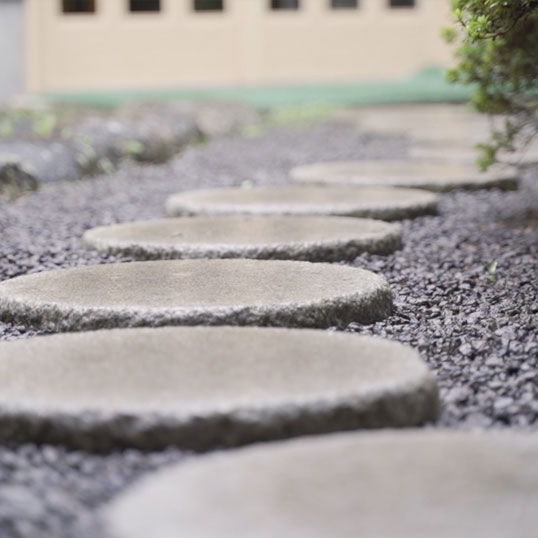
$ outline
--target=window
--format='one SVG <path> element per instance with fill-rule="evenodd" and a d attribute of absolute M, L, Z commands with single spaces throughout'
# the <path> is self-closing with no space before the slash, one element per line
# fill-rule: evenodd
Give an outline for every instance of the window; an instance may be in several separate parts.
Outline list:
<path fill-rule="evenodd" d="M 159 12 L 161 9 L 161 4 L 160 0 L 129 0 L 129 12 Z"/>
<path fill-rule="evenodd" d="M 415 7 L 415 0 L 389 0 L 389 8 L 412 7 L 410 8 Z"/>
<path fill-rule="evenodd" d="M 351 9 L 358 8 L 358 4 L 359 4 L 358 0 L 331 0 L 331 8 L 334 9 Z"/>
<path fill-rule="evenodd" d="M 271 0 L 271 10 L 299 10 L 299 0 Z"/>
<path fill-rule="evenodd" d="M 62 0 L 62 13 L 95 13 L 96 9 L 95 0 Z"/>
<path fill-rule="evenodd" d="M 194 11 L 224 11 L 224 0 L 194 0 L 193 7 Z"/>

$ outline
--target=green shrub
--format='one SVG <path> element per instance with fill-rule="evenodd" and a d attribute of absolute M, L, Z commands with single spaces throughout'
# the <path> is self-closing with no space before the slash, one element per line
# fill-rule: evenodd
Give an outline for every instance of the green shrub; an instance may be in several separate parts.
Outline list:
<path fill-rule="evenodd" d="M 456 53 L 459 63 L 447 73 L 448 81 L 473 85 L 472 103 L 479 112 L 504 115 L 506 119 L 503 126 L 493 131 L 490 142 L 481 145 L 482 150 L 481 167 L 486 168 L 495 161 L 497 154 L 500 150 L 513 151 L 526 144 L 538 131 L 538 0 L 452 0 L 453 13 L 458 24 L 456 28 L 446 28 L 444 34 L 447 41 L 460 43 Z"/>

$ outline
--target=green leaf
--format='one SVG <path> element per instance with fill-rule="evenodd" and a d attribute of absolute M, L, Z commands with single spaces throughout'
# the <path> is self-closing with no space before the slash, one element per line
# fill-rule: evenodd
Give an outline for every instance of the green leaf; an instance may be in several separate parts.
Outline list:
<path fill-rule="evenodd" d="M 14 131 L 14 127 L 13 122 L 8 118 L 6 118 L 0 121 L 0 136 L 2 137 L 6 137 L 11 135 Z"/>
<path fill-rule="evenodd" d="M 123 143 L 122 147 L 125 153 L 131 155 L 139 155 L 143 153 L 145 149 L 144 145 L 141 141 L 135 140 L 128 140 Z"/>
<path fill-rule="evenodd" d="M 497 260 L 493 260 L 488 267 L 488 279 L 492 282 L 497 282 L 498 280 L 497 272 L 498 264 Z"/>
<path fill-rule="evenodd" d="M 56 127 L 57 123 L 57 117 L 52 113 L 46 113 L 34 119 L 33 126 L 34 133 L 43 138 L 48 138 L 52 136 Z"/>

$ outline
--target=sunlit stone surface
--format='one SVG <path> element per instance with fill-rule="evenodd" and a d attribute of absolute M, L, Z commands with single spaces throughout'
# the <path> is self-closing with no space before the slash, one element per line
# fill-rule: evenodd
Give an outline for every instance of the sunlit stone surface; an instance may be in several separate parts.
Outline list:
<path fill-rule="evenodd" d="M 289 173 L 295 182 L 307 184 L 361 186 L 367 187 L 378 186 L 387 186 L 420 188 L 436 191 L 447 191 L 460 188 L 472 189 L 489 188 L 517 189 L 519 171 L 506 165 L 494 167 L 486 172 L 480 172 L 475 164 L 458 161 L 452 162 L 432 162 L 406 159 L 408 160 L 379 160 L 317 163 L 296 167 Z"/>
<path fill-rule="evenodd" d="M 91 229 L 83 237 L 87 245 L 109 253 L 118 254 L 138 259 L 227 258 L 284 259 L 314 261 L 329 261 L 352 260 L 363 252 L 389 254 L 401 246 L 401 231 L 398 225 L 369 219 L 318 217 L 268 217 L 231 216 L 227 217 L 201 217 L 170 219 L 128 223 Z"/>
<path fill-rule="evenodd" d="M 438 198 L 433 194 L 425 191 L 409 189 L 379 188 L 367 188 L 303 186 L 289 186 L 287 187 L 269 187 L 210 189 L 183 192 L 173 195 L 167 200 L 166 209 L 169 216 L 208 215 L 283 215 L 306 216 L 342 216 L 375 218 L 383 220 L 395 220 L 436 213 Z"/>
<path fill-rule="evenodd" d="M 347 266 L 293 261 L 240 260 L 170 260 L 98 265 L 50 271 L 19 277 L 0 283 L 0 320 L 59 331 L 123 327 L 179 325 L 261 325 L 324 328 L 335 325 L 345 326 L 352 321 L 368 323 L 385 318 L 391 311 L 393 297 L 386 279 L 369 271 Z"/>
<path fill-rule="evenodd" d="M 342 434 L 267 445 L 200 458 L 151 475 L 118 498 L 106 512 L 107 538 L 168 538 L 178 536 L 194 538 L 273 538 L 278 536 L 300 538 L 456 538 L 533 538 L 538 526 L 538 436 L 534 434 L 487 432 L 482 433 L 417 430 L 411 432 L 395 431 L 378 433 Z"/>
<path fill-rule="evenodd" d="M 251 442 L 348 429 L 417 425 L 436 418 L 438 410 L 436 383 L 427 366 L 411 348 L 382 339 L 327 331 L 220 327 L 128 329 L 49 336 L 0 344 L 0 438 L 6 441 L 59 443 L 88 450 L 109 450 L 129 446 L 147 449 L 176 445 L 187 449 L 202 450 Z"/>

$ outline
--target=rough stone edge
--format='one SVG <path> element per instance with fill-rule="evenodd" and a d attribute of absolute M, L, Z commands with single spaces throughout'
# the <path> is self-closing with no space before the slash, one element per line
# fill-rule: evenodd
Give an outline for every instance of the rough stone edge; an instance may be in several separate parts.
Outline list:
<path fill-rule="evenodd" d="M 28 443 L 64 445 L 73 449 L 99 453 L 125 448 L 135 448 L 147 451 L 163 449 L 170 446 L 200 452 L 218 448 L 235 447 L 256 442 L 288 439 L 294 437 L 364 429 L 413 427 L 437 420 L 440 409 L 439 394 L 435 377 L 425 366 L 424 372 L 416 379 L 371 391 L 367 394 L 347 394 L 336 398 L 326 397 L 314 400 L 291 401 L 265 407 L 250 406 L 200 415 L 177 417 L 152 413 L 144 414 L 129 413 L 79 412 L 71 414 L 63 412 L 37 414 L 23 409 L 0 408 L 0 443 Z"/>
<path fill-rule="evenodd" d="M 392 313 L 392 293 L 387 281 L 381 276 L 371 273 L 372 282 L 370 288 L 357 293 L 302 303 L 261 306 L 241 306 L 229 307 L 141 309 L 87 308 L 68 307 L 64 305 L 17 300 L 0 296 L 0 320 L 9 323 L 58 332 L 95 330 L 112 328 L 210 325 L 247 325 L 298 328 L 327 328 L 331 326 L 345 327 L 352 322 L 367 324 L 384 319 Z"/>
<path fill-rule="evenodd" d="M 497 189 L 505 191 L 511 191 L 519 189 L 519 178 L 515 177 L 499 177 L 485 179 L 479 182 L 475 181 L 461 181 L 457 183 L 441 185 L 425 182 L 420 184 L 420 188 L 436 192 L 451 192 L 459 189 L 468 190 Z M 419 189 L 419 184 L 415 186 Z"/>
<path fill-rule="evenodd" d="M 517 190 L 519 187 L 520 179 L 516 169 L 512 170 L 514 171 L 489 173 L 487 177 L 478 177 L 466 179 L 451 178 L 450 176 L 438 182 L 433 181 L 426 176 L 418 176 L 412 180 L 413 182 L 408 184 L 396 182 L 391 184 L 391 177 L 386 178 L 387 183 L 382 186 L 385 187 L 423 189 L 435 192 L 448 192 L 459 189 L 471 190 L 490 189 L 497 188 L 501 190 Z M 290 172 L 290 177 L 293 182 L 301 185 L 367 187 L 380 187 L 379 183 L 374 179 L 366 177 L 362 179 L 343 178 L 339 180 L 328 181 L 318 177 L 310 177 L 300 170 L 303 167 L 295 167 Z"/>
<path fill-rule="evenodd" d="M 427 144 L 425 148 L 422 145 L 410 147 L 408 154 L 409 158 L 419 160 L 428 160 L 438 163 L 455 162 L 466 164 L 474 164 L 479 156 L 479 151 L 473 155 L 469 153 L 465 155 L 465 148 L 462 152 L 451 148 L 443 152 L 438 147 L 438 152 L 433 151 L 428 154 L 428 149 L 434 150 L 435 148 L 430 148 Z M 496 164 L 516 168 L 520 171 L 530 167 L 538 166 L 538 153 L 531 152 L 527 153 L 524 149 L 521 154 L 517 152 L 516 153 L 506 152 L 497 156 Z"/>
<path fill-rule="evenodd" d="M 406 185 L 402 183 L 394 184 L 388 184 L 387 186 L 398 188 L 411 188 L 422 189 L 434 192 L 451 192 L 459 189 L 466 190 L 499 189 L 505 191 L 511 191 L 519 189 L 519 178 L 507 177 L 505 178 L 499 178 L 483 180 L 479 182 L 475 181 L 460 181 L 452 183 L 448 181 L 443 184 L 439 183 L 431 183 L 427 181 L 419 181 L 412 184 Z M 332 183 L 324 182 L 320 180 L 319 182 L 303 182 L 304 184 L 321 185 L 327 186 L 334 185 L 364 187 L 372 187 L 377 185 L 374 183 L 343 182 L 337 183 Z"/>
<path fill-rule="evenodd" d="M 318 262 L 327 262 L 350 261 L 365 252 L 382 255 L 387 255 L 402 248 L 402 231 L 399 226 L 393 224 L 394 228 L 383 232 L 373 232 L 366 234 L 361 238 L 338 239 L 322 241 L 294 242 L 275 244 L 260 244 L 256 245 L 240 244 L 232 245 L 218 244 L 158 245 L 158 244 L 103 240 L 93 232 L 102 228 L 89 229 L 83 236 L 83 243 L 88 247 L 117 256 L 122 256 L 144 261 L 174 259 L 191 259 L 210 258 L 214 259 L 243 258 L 265 260 L 273 259 Z"/>
<path fill-rule="evenodd" d="M 322 217 L 337 216 L 376 219 L 386 221 L 401 220 L 423 216 L 438 214 L 438 199 L 436 195 L 430 192 L 424 191 L 422 195 L 425 200 L 418 202 L 401 202 L 387 206 L 380 204 L 376 207 L 360 208 L 352 204 L 346 206 L 342 204 L 321 206 L 320 204 L 299 206 L 264 206 L 259 205 L 248 207 L 249 206 L 228 204 L 224 207 L 215 206 L 209 207 L 199 203 L 186 201 L 178 202 L 175 194 L 169 197 L 165 205 L 166 214 L 170 217 L 201 216 L 248 215 L 285 216 L 318 216 Z"/>

